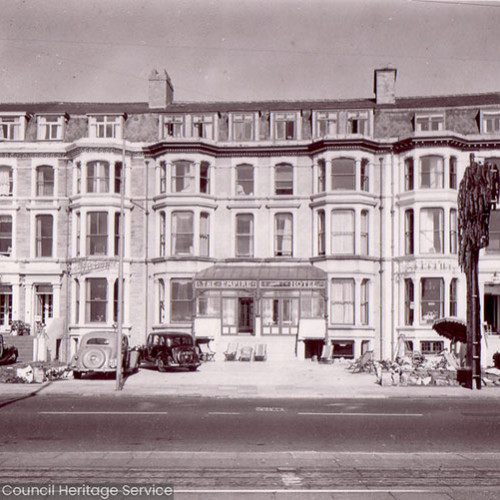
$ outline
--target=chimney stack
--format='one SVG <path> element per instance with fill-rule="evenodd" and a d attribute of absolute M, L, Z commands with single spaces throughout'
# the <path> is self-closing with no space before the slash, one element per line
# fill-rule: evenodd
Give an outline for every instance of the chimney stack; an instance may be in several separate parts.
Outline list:
<path fill-rule="evenodd" d="M 395 86 L 397 73 L 396 69 L 387 68 L 383 69 L 379 69 L 375 70 L 374 79 L 374 91 L 376 98 L 376 104 L 395 104 L 396 100 L 395 93 Z"/>
<path fill-rule="evenodd" d="M 173 102 L 173 97 L 174 89 L 168 73 L 165 71 L 161 74 L 154 68 L 149 77 L 149 108 L 165 108 Z"/>

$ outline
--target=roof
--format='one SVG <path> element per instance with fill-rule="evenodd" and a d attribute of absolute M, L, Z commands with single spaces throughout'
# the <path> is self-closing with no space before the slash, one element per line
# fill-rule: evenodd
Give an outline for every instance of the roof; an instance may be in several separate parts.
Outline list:
<path fill-rule="evenodd" d="M 324 271 L 312 265 L 266 265 L 250 266 L 214 265 L 194 275 L 196 280 L 291 280 L 326 280 L 327 276 Z"/>
<path fill-rule="evenodd" d="M 495 93 L 410 97 L 397 98 L 395 104 L 389 104 L 377 105 L 374 98 L 339 100 L 253 101 L 203 102 L 175 102 L 164 108 L 150 108 L 147 102 L 93 102 L 42 102 L 20 103 L 0 103 L 0 112 L 26 112 L 31 114 L 56 113 L 65 113 L 77 115 L 110 113 L 108 114 L 187 113 L 211 113 L 265 111 L 281 111 L 347 109 L 395 109 L 418 108 L 434 108 L 468 106 L 500 105 L 500 92 Z"/>

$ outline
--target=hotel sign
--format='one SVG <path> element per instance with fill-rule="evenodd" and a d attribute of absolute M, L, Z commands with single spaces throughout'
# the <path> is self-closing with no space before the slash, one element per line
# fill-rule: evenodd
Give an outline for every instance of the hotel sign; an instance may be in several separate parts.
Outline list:
<path fill-rule="evenodd" d="M 262 289 L 324 289 L 327 283 L 323 280 L 263 280 L 259 281 L 255 280 L 195 280 L 195 288 L 200 289 L 256 289 L 258 285 Z"/>
<path fill-rule="evenodd" d="M 246 288 L 257 288 L 257 280 L 195 280 L 195 288 L 211 289 Z"/>
<path fill-rule="evenodd" d="M 261 288 L 286 289 L 324 289 L 327 283 L 323 280 L 263 280 L 259 283 Z"/>

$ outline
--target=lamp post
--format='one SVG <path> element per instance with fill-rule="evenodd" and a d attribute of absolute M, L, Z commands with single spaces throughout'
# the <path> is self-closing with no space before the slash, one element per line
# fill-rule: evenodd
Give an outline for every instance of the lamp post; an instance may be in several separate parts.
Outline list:
<path fill-rule="evenodd" d="M 124 222 L 125 208 L 124 210 L 125 202 L 125 139 L 123 139 L 122 150 L 122 162 L 120 180 L 120 196 L 119 241 L 119 259 L 118 282 L 118 302 L 117 335 L 117 357 L 116 380 L 116 390 L 122 390 L 123 384 L 123 373 L 122 369 L 123 357 L 122 347 L 123 339 L 124 301 L 123 278 L 124 280 L 124 261 L 125 239 L 125 226 Z"/>
<path fill-rule="evenodd" d="M 478 276 L 479 250 L 489 245 L 489 219 L 490 211 L 496 207 L 499 195 L 499 173 L 497 167 L 488 163 L 484 165 L 476 161 L 471 153 L 469 164 L 460 183 L 458 197 L 458 208 L 459 264 L 466 275 L 467 289 L 467 341 L 465 381 L 466 387 L 473 389 L 475 380 L 477 390 L 481 388 L 481 352 L 480 309 Z"/>

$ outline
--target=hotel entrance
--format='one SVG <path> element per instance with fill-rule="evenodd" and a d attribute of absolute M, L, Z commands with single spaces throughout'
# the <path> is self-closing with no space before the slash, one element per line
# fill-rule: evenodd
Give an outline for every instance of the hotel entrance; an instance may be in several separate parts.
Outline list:
<path fill-rule="evenodd" d="M 238 297 L 238 334 L 254 334 L 254 299 L 251 297 Z"/>

